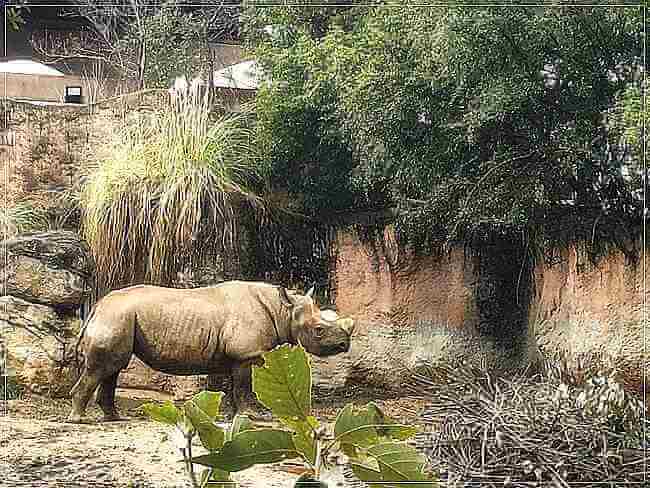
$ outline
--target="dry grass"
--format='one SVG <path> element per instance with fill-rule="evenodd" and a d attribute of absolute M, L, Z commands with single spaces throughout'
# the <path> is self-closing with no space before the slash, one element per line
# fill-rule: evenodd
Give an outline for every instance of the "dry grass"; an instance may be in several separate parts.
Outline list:
<path fill-rule="evenodd" d="M 15 204 L 15 205 L 4 208 L 0 211 L 0 236 L 10 238 L 20 234 L 47 230 L 49 227 L 49 222 L 47 214 L 43 207 L 29 201 L 23 201 Z"/>
<path fill-rule="evenodd" d="M 643 425 L 650 426 L 644 416 L 644 405 L 609 377 L 591 377 L 577 387 L 557 382 L 557 373 L 532 377 L 519 376 L 508 379 L 493 375 L 486 371 L 458 364 L 439 374 L 446 379 L 441 382 L 439 377 L 419 377 L 417 388 L 422 396 L 429 399 L 429 404 L 421 416 L 421 422 L 428 425 L 427 432 L 418 435 L 417 442 L 429 457 L 431 467 L 444 473 L 450 486 L 461 486 L 468 481 L 488 487 L 569 486 L 575 483 L 640 483 L 643 478 L 643 453 L 650 443 L 650 439 L 644 439 Z"/>

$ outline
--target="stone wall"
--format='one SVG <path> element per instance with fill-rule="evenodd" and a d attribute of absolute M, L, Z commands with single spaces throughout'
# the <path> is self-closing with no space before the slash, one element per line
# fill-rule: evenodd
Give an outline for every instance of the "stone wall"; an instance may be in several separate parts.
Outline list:
<path fill-rule="evenodd" d="M 125 96 L 115 100 L 104 102 L 94 107 L 68 105 L 37 105 L 20 102 L 6 102 L 7 130 L 13 131 L 15 145 L 0 147 L 0 159 L 7 169 L 7 189 L 0 181 L 0 191 L 7 195 L 8 206 L 28 200 L 52 209 L 57 206 L 56 199 L 59 192 L 73 186 L 95 160 L 97 149 L 121 128 L 125 114 L 132 110 L 150 108 L 165 101 L 157 91 L 145 94 Z"/>
<path fill-rule="evenodd" d="M 0 125 L 3 133 L 11 130 L 15 142 L 13 146 L 0 146 L 0 161 L 7 170 L 7 179 L 0 182 L 0 192 L 5 195 L 9 206 L 27 200 L 54 210 L 59 204 L 56 199 L 60 192 L 73 186 L 93 166 L 98 156 L 98 150 L 122 128 L 127 114 L 138 111 L 146 111 L 158 108 L 166 104 L 168 100 L 167 90 L 146 90 L 104 100 L 94 105 L 53 104 L 46 105 L 6 100 L 0 105 L 3 115 Z M 236 100 L 249 98 L 250 94 L 226 90 L 217 93 L 224 107 L 237 106 Z"/>

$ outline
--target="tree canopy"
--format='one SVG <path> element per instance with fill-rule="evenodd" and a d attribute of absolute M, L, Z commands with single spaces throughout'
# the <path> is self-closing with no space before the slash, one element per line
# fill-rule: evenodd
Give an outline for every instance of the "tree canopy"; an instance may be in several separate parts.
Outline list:
<path fill-rule="evenodd" d="M 509 236 L 534 235 L 596 240 L 610 238 L 641 218 L 642 113 L 643 19 L 641 8 L 560 6 L 534 7 L 427 7 L 408 5 L 398 8 L 385 4 L 337 7 L 259 7 L 249 1 L 244 24 L 245 34 L 268 78 L 257 96 L 259 146 L 274 169 L 274 185 L 294 195 L 301 211 L 311 215 L 334 210 L 397 208 L 399 235 L 416 246 L 444 239 L 471 239 L 494 235 Z"/>

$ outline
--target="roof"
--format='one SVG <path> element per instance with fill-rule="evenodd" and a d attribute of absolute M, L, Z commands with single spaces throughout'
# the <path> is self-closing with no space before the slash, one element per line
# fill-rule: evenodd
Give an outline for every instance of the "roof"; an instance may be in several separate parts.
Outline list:
<path fill-rule="evenodd" d="M 256 90 L 259 86 L 261 72 L 255 61 L 245 61 L 227 67 L 214 72 L 214 87 L 219 88 L 226 88 Z"/>
<path fill-rule="evenodd" d="M 40 63 L 29 60 L 10 60 L 12 61 L 0 62 L 0 73 L 21 74 L 31 75 L 50 76 L 61 77 L 65 76 L 64 73 Z"/>

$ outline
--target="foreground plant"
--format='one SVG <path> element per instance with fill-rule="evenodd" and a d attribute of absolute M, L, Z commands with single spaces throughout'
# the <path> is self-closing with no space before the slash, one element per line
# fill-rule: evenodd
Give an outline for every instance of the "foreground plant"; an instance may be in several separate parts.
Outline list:
<path fill-rule="evenodd" d="M 230 480 L 230 473 L 241 471 L 257 464 L 270 464 L 292 459 L 302 460 L 306 466 L 304 472 L 296 482 L 296 486 L 328 486 L 322 482 L 324 472 L 333 467 L 328 460 L 336 453 L 346 455 L 355 476 L 364 482 L 381 484 L 385 487 L 398 487 L 410 482 L 418 482 L 418 486 L 429 487 L 437 486 L 424 472 L 425 459 L 404 441 L 416 435 L 417 428 L 396 423 L 385 415 L 373 402 L 359 408 L 348 403 L 339 413 L 332 430 L 320 423 L 311 413 L 311 369 L 309 357 L 303 348 L 284 345 L 264 355 L 264 366 L 253 368 L 253 389 L 259 401 L 270 410 L 281 424 L 281 428 L 262 427 L 254 424 L 245 416 L 236 416 L 227 430 L 216 422 L 223 393 L 202 392 L 186 403 L 179 409 L 169 402 L 162 405 L 148 404 L 143 406 L 144 411 L 154 420 L 173 426 L 177 440 L 185 461 L 188 474 L 194 487 L 220 487 Z M 191 441 L 197 433 L 207 453 L 196 457 L 192 456 Z M 207 467 L 198 478 L 195 474 L 193 463 Z"/>
<path fill-rule="evenodd" d="M 210 480 L 221 481 L 230 481 L 229 474 L 206 470 L 197 478 L 193 465 L 192 444 L 194 437 L 198 434 L 204 447 L 209 450 L 216 450 L 222 446 L 227 434 L 231 437 L 234 431 L 241 424 L 236 417 L 227 433 L 215 424 L 224 393 L 204 391 L 196 395 L 179 408 L 169 401 L 162 404 L 145 404 L 141 408 L 151 419 L 172 427 L 172 439 L 181 452 L 189 479 L 194 487 L 205 486 Z"/>

